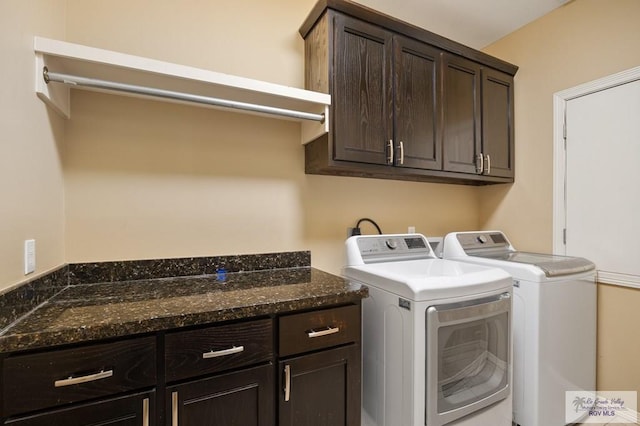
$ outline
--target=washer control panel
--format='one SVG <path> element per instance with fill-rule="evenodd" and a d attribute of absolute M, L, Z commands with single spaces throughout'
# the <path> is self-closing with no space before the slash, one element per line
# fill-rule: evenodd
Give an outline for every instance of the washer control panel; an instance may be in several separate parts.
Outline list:
<path fill-rule="evenodd" d="M 456 235 L 457 239 L 464 251 L 482 249 L 507 249 L 510 245 L 504 234 L 500 232 L 492 231 L 490 232 L 481 232 L 459 233 Z"/>
<path fill-rule="evenodd" d="M 435 258 L 435 257 L 428 242 L 424 236 L 417 234 L 407 234 L 405 235 L 392 235 L 362 236 L 356 237 L 359 251 L 362 258 L 365 263 L 388 261 L 408 260 L 428 258 Z"/>

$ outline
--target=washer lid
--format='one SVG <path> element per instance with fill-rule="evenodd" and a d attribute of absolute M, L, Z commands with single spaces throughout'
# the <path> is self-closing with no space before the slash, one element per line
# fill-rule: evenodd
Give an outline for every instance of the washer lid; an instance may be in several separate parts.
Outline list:
<path fill-rule="evenodd" d="M 595 270 L 595 265 L 585 258 L 525 252 L 518 252 L 501 231 L 474 231 L 472 232 L 462 232 L 450 233 L 445 237 L 444 250 L 444 257 L 449 259 L 466 260 L 497 267 L 503 267 L 511 273 L 516 279 L 526 279 L 525 276 L 534 275 L 539 279 L 544 277 L 553 278 L 587 272 Z M 529 267 L 517 267 L 517 265 L 526 265 Z M 485 263 L 482 259 L 490 260 Z M 500 262 L 509 262 L 501 265 Z M 519 272 L 514 272 L 515 268 Z"/>
<path fill-rule="evenodd" d="M 541 269 L 547 277 L 554 277 L 580 273 L 590 271 L 595 269 L 595 264 L 585 258 L 525 252 L 511 251 L 504 251 L 500 252 L 491 252 L 483 253 L 477 252 L 470 256 L 532 265 Z"/>
<path fill-rule="evenodd" d="M 352 266 L 348 266 L 343 269 L 343 276 L 360 281 L 366 285 L 374 286 L 414 301 L 433 300 L 477 294 L 512 287 L 512 278 L 508 273 L 500 269 L 441 259 L 421 259 L 392 262 L 386 262 Z"/>

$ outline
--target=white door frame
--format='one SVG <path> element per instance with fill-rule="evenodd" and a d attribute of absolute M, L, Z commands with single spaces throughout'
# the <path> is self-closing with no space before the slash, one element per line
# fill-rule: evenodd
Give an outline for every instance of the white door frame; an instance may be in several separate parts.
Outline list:
<path fill-rule="evenodd" d="M 553 188 L 553 253 L 562 255 L 566 253 L 566 245 L 564 241 L 564 231 L 566 223 L 565 179 L 566 173 L 565 125 L 566 109 L 567 102 L 573 99 L 635 81 L 640 79 L 640 66 L 561 91 L 554 94 L 553 99 L 553 139 L 554 143 Z"/>

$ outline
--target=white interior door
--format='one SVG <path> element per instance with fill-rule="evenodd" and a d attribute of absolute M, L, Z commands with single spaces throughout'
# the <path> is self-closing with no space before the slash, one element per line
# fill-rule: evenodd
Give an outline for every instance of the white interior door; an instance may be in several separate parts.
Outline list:
<path fill-rule="evenodd" d="M 565 108 L 566 126 L 565 174 L 564 178 L 565 250 L 566 255 L 586 257 L 596 263 L 600 281 L 640 287 L 640 80 L 635 80 L 567 100 Z"/>

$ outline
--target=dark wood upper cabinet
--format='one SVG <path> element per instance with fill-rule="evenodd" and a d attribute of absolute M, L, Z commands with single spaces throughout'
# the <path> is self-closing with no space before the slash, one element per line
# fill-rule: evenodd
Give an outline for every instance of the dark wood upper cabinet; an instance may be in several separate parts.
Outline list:
<path fill-rule="evenodd" d="M 482 184 L 514 182 L 513 79 L 518 67 L 352 2 L 344 0 L 319 0 L 299 31 L 305 40 L 305 85 L 307 89 L 326 92 L 332 95 L 329 133 L 305 145 L 305 169 L 306 173 L 469 184 Z"/>
<path fill-rule="evenodd" d="M 481 67 L 476 63 L 453 55 L 445 54 L 444 58 L 443 113 L 444 119 L 443 125 L 444 151 L 444 169 L 448 171 L 475 174 L 480 172 L 480 155 L 482 151 L 481 140 L 481 106 L 480 99 Z"/>
<path fill-rule="evenodd" d="M 441 52 L 437 49 L 409 38 L 400 36 L 394 36 L 394 64 L 395 146 L 396 150 L 395 161 L 395 166 L 423 169 L 441 170 L 442 166 L 442 158 L 440 136 L 441 123 L 440 98 L 441 92 L 438 88 L 441 70 Z"/>
<path fill-rule="evenodd" d="M 482 150 L 485 156 L 485 170 L 488 175 L 513 179 L 515 158 L 514 151 L 514 128 L 513 123 L 514 107 L 513 76 L 491 69 L 487 68 L 482 70 L 482 132 Z"/>
<path fill-rule="evenodd" d="M 392 110 L 390 102 L 392 91 L 391 57 L 392 53 L 392 34 L 376 26 L 341 15 L 336 15 L 334 19 L 336 44 L 341 49 L 336 49 L 332 85 L 335 94 L 332 117 L 341 117 L 336 122 L 333 130 L 335 145 L 334 159 L 376 164 L 387 164 L 387 141 L 392 140 Z"/>
<path fill-rule="evenodd" d="M 514 175 L 513 76 L 490 68 L 483 67 L 477 63 L 449 54 L 444 54 L 443 94 L 444 170 L 502 178 L 513 179 Z"/>

